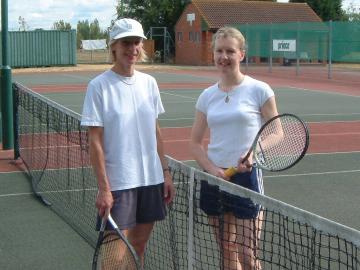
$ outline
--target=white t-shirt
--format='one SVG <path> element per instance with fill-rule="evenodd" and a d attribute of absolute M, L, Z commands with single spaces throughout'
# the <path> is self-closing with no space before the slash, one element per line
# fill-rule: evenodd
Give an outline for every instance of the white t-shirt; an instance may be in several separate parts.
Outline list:
<path fill-rule="evenodd" d="M 138 187 L 158 184 L 164 181 L 163 173 L 160 159 L 157 152 L 156 129 L 156 120 L 159 114 L 164 112 L 157 83 L 152 76 L 136 71 L 132 77 L 124 77 L 110 70 L 108 70 L 98 76 L 89 83 L 84 103 L 81 125 L 86 126 L 97 126 L 104 127 L 104 149 L 105 155 L 106 171 L 110 184 L 112 190 L 120 190 Z"/>
<path fill-rule="evenodd" d="M 218 87 L 218 83 L 204 90 L 199 97 L 195 108 L 206 115 L 208 126 L 210 130 L 210 141 L 208 147 L 208 158 L 216 165 L 223 168 L 227 168 L 231 166 L 237 166 L 238 159 L 247 153 L 255 137 L 263 122 L 260 110 L 266 101 L 275 94 L 268 84 L 254 79 L 246 75 L 241 84 L 228 93 L 229 99 L 228 103 L 225 102 L 227 94 Z"/>

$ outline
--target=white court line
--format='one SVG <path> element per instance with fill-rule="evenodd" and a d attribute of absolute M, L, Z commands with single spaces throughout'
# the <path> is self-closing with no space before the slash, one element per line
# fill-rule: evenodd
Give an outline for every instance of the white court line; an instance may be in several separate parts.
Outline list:
<path fill-rule="evenodd" d="M 164 121 L 170 121 L 185 120 L 193 120 L 194 118 L 192 117 L 190 118 L 159 118 L 159 120 Z M 183 127 L 176 127 L 179 128 L 185 128 Z M 168 127 L 171 128 L 173 127 Z"/>
<path fill-rule="evenodd" d="M 164 127 L 161 129 L 181 129 L 188 128 L 192 128 L 192 126 L 182 126 L 180 127 Z M 193 118 L 184 118 L 184 120 L 191 119 Z M 161 118 L 160 120 L 162 120 Z M 165 118 L 164 120 L 166 120 Z"/>
<path fill-rule="evenodd" d="M 311 136 L 326 136 L 343 135 L 359 135 L 360 133 L 360 132 L 341 132 L 337 133 L 311 133 Z M 161 119 L 161 118 L 158 120 L 165 121 L 183 120 L 190 120 L 194 118 L 185 118 L 167 119 Z M 184 139 L 180 140 L 173 140 L 174 142 L 179 141 L 190 141 L 190 139 Z M 168 141 L 172 141 L 170 138 L 169 140 L 165 140 Z M 185 127 L 180 127 L 183 128 Z"/>
<path fill-rule="evenodd" d="M 89 80 L 94 78 L 94 76 L 84 76 L 74 75 L 66 73 L 67 74 L 61 74 L 61 76 L 66 77 L 74 78 L 79 79 L 84 79 Z M 86 84 L 89 82 L 84 82 L 82 83 Z M 99 75 L 101 73 L 100 71 Z"/>
<path fill-rule="evenodd" d="M 185 75 L 191 77 L 205 79 L 209 79 L 209 78 L 213 79 L 214 77 L 214 76 L 203 74 L 196 74 L 180 73 L 180 74 L 176 72 L 171 72 L 171 71 L 169 72 L 158 72 L 156 73 L 161 74 L 168 75 L 169 73 L 175 75 Z M 204 71 L 208 71 L 209 70 L 203 69 Z M 210 68 L 209 71 L 212 71 Z M 209 83 L 211 83 L 210 81 Z"/>
<path fill-rule="evenodd" d="M 300 87 L 290 86 L 283 86 L 278 88 L 281 92 L 280 88 L 284 90 L 286 90 L 286 88 L 295 89 L 300 90 L 313 92 L 327 94 L 336 95 L 352 97 L 360 98 L 360 96 L 356 95 L 352 95 L 344 93 L 336 92 L 334 92 L 323 90 L 309 89 Z"/>
<path fill-rule="evenodd" d="M 331 120 L 327 121 L 306 121 L 307 124 L 316 124 L 333 123 L 356 123 L 360 122 L 359 120 L 341 121 L 336 121 Z M 193 117 L 191 118 L 163 118 L 165 119 L 160 118 L 160 120 L 170 121 L 177 120 L 190 120 L 195 118 Z M 318 116 L 321 114 L 308 114 L 305 116 Z M 301 117 L 306 115 L 299 114 L 300 118 Z M 343 115 L 350 115 L 348 114 L 340 114 Z M 330 133 L 333 134 L 339 134 L 337 133 Z M 336 114 L 332 115 L 335 116 L 336 116 Z M 174 102 L 177 103 L 179 102 Z M 360 113 L 359 114 L 360 116 Z"/>
<path fill-rule="evenodd" d="M 360 169 L 355 169 L 357 170 L 347 170 L 335 171 L 331 171 L 312 173 L 295 174 L 279 175 L 267 175 L 263 177 L 265 178 L 271 178 L 290 177 L 306 176 L 319 175 L 327 175 L 334 174 L 353 173 L 360 173 Z M 327 155 L 346 154 L 360 154 L 360 151 L 353 151 L 351 152 L 342 152 L 322 153 L 316 153 L 306 154 L 306 156 L 319 155 Z M 185 162 L 197 162 L 194 160 L 185 160 L 187 161 L 182 161 Z"/>
<path fill-rule="evenodd" d="M 344 120 L 339 121 L 327 120 L 325 121 L 308 121 L 305 123 L 312 124 L 316 124 L 333 123 L 359 123 L 360 121 L 360 120 L 356 120 L 342 121 Z M 297 116 L 305 116 L 300 114 Z M 313 116 L 310 114 L 306 115 L 309 116 Z M 348 114 L 344 114 L 342 115 L 346 115 Z M 336 115 L 337 114 L 333 115 L 336 116 Z"/>
<path fill-rule="evenodd" d="M 77 192 L 92 191 L 96 191 L 99 189 L 95 188 L 89 188 L 85 189 L 74 189 L 64 190 L 52 191 L 40 192 L 36 193 L 41 195 L 44 194 L 62 193 L 69 192 Z M 0 194 L 0 199 L 3 198 L 13 197 L 24 196 L 31 196 L 35 194 L 34 192 L 24 192 L 20 193 L 16 193 Z M 174 183 L 174 185 L 179 185 L 179 183 Z"/>
<path fill-rule="evenodd" d="M 175 104 L 182 103 L 180 104 L 186 103 L 190 103 L 194 104 L 194 101 L 192 100 L 190 101 L 180 101 L 166 102 L 166 104 Z M 194 108 L 195 110 L 195 107 Z"/>
<path fill-rule="evenodd" d="M 345 152 L 336 152 L 320 153 L 312 153 L 306 154 L 306 156 L 317 155 L 327 155 L 342 154 L 352 154 L 357 153 L 355 154 L 360 154 L 360 151 L 349 151 Z"/>
<path fill-rule="evenodd" d="M 335 174 L 352 173 L 359 173 L 360 171 L 360 170 L 344 170 L 340 171 L 330 171 L 324 172 L 312 173 L 296 174 L 278 175 L 269 176 L 269 175 L 264 176 L 264 178 L 272 178 L 289 177 L 307 176 L 318 175 L 324 175 Z"/>
<path fill-rule="evenodd" d="M 71 96 L 78 95 L 78 94 L 82 96 L 86 94 L 82 92 L 61 92 L 62 97 L 63 96 L 67 96 L 65 95 Z M 47 97 L 51 97 L 55 96 L 55 97 L 59 95 L 59 92 L 49 92 L 42 94 Z"/>
<path fill-rule="evenodd" d="M 12 193 L 8 194 L 0 194 L 0 198 L 14 197 L 18 196 L 33 195 L 35 194 L 33 193 Z"/>
<path fill-rule="evenodd" d="M 185 88 L 187 89 L 179 88 L 168 88 L 170 89 L 163 90 L 159 90 L 161 94 L 166 94 L 164 93 L 170 94 L 174 92 L 181 92 L 185 93 L 189 94 L 187 93 L 197 94 L 202 93 L 200 92 L 204 90 L 195 89 L 191 89 Z"/>
<path fill-rule="evenodd" d="M 74 108 L 82 108 L 82 105 L 76 104 L 65 104 L 67 105 L 63 105 L 65 106 L 69 108 L 69 109 Z"/>
<path fill-rule="evenodd" d="M 359 135 L 360 133 L 360 132 L 333 132 L 331 133 L 312 133 L 309 135 L 314 136 L 327 136 L 342 135 Z"/>
<path fill-rule="evenodd" d="M 20 170 L 21 171 L 17 170 L 15 171 L 0 171 L 0 174 L 14 174 L 15 173 L 24 174 L 24 171 Z M 14 166 L 16 166 L 15 164 Z"/>
<path fill-rule="evenodd" d="M 315 114 L 317 113 L 307 114 L 300 114 L 298 115 L 305 116 L 346 116 L 351 115 L 349 116 L 356 115 L 360 115 L 360 113 L 354 112 L 356 113 L 321 113 Z M 357 122 L 360 120 L 351 120 L 349 121 L 332 121 L 335 122 Z"/>
<path fill-rule="evenodd" d="M 168 95 L 172 96 L 184 98 L 193 100 L 197 100 L 197 98 L 186 96 L 175 94 L 169 93 L 166 91 L 162 91 L 159 93 Z"/>
<path fill-rule="evenodd" d="M 47 194 L 58 193 L 71 192 L 75 192 L 92 191 L 96 191 L 98 190 L 94 188 L 88 189 L 76 189 L 64 190 L 54 191 L 38 192 L 37 194 Z M 32 192 L 27 192 L 25 193 L 14 193 L 4 194 L 0 194 L 0 198 L 7 197 L 25 196 L 26 195 L 34 195 L 34 193 Z"/>

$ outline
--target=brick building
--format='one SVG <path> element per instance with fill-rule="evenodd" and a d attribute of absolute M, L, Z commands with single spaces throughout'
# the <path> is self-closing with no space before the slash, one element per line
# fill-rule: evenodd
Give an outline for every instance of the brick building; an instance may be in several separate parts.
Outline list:
<path fill-rule="evenodd" d="M 182 14 L 175 25 L 175 63 L 187 65 L 213 65 L 213 60 L 211 46 L 212 35 L 221 27 L 227 25 L 245 24 L 274 23 L 303 22 L 321 22 L 321 20 L 313 10 L 305 3 L 280 3 L 268 1 L 226 0 L 194 0 L 186 6 Z M 256 63 L 261 59 L 255 59 Z"/>

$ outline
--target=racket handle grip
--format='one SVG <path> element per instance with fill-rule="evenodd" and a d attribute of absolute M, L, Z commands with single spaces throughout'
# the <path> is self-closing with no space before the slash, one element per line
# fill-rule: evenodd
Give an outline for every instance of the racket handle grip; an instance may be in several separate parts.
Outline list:
<path fill-rule="evenodd" d="M 234 167 L 230 167 L 224 171 L 224 174 L 228 177 L 230 177 L 236 174 L 237 173 L 237 169 Z"/>

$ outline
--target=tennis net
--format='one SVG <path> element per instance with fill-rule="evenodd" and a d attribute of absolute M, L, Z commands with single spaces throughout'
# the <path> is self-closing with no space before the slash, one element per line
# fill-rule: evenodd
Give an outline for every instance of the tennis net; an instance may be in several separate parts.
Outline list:
<path fill-rule="evenodd" d="M 360 269 L 360 232 L 276 200 L 214 177 L 167 156 L 176 188 L 176 196 L 173 203 L 168 208 L 168 214 L 165 220 L 157 223 L 146 251 L 145 269 L 227 269 L 228 263 L 234 263 L 235 259 L 229 257 L 228 248 L 232 248 L 235 255 L 234 247 L 240 246 L 238 253 L 245 266 L 250 269 Z M 97 236 L 95 229 L 96 215 L 95 201 L 96 193 L 96 180 L 89 162 L 87 132 L 80 124 L 80 115 L 75 113 L 18 83 L 14 83 L 15 143 L 16 156 L 21 158 L 26 167 L 26 172 L 30 177 L 34 193 L 48 205 L 94 247 Z M 225 213 L 227 208 L 232 208 L 238 213 L 245 213 L 251 209 L 250 214 L 255 216 L 245 221 L 240 219 L 230 219 Z M 210 207 L 218 213 L 216 218 L 208 216 L 203 210 Z M 231 204 L 240 197 L 243 199 L 243 206 Z"/>

